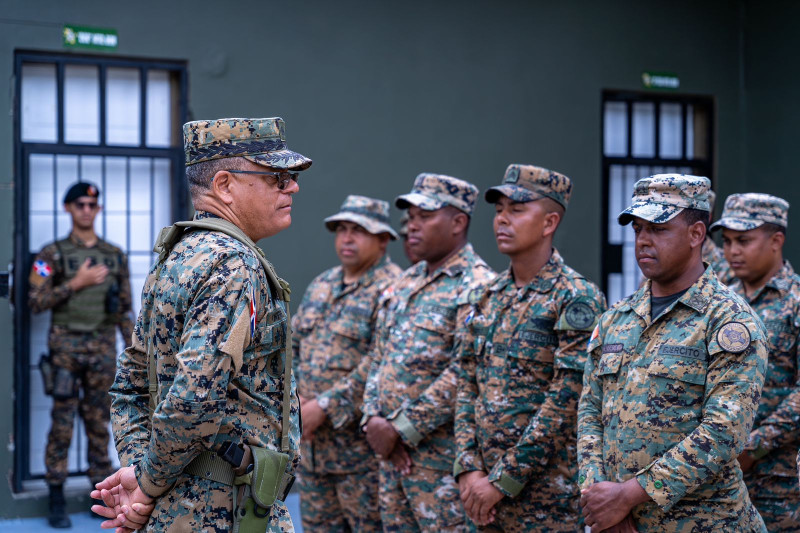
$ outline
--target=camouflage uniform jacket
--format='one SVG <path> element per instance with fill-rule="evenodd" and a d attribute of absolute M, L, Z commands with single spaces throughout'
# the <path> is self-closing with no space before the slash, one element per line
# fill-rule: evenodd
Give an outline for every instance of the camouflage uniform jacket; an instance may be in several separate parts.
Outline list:
<path fill-rule="evenodd" d="M 34 313 L 42 312 L 53 308 L 67 301 L 73 293 L 67 282 L 61 254 L 56 243 L 51 243 L 42 249 L 34 260 L 34 267 L 30 275 L 29 306 Z M 119 257 L 119 269 L 117 283 L 119 287 L 119 305 L 120 312 L 114 321 L 126 343 L 130 341 L 133 330 L 133 322 L 131 316 L 131 288 L 129 278 L 129 269 L 127 256 L 117 247 L 99 238 L 94 247 L 109 255 Z M 51 350 L 57 350 L 59 346 L 67 344 L 72 350 L 86 343 L 80 342 L 64 342 L 67 336 L 82 340 L 86 339 L 87 333 L 70 331 L 66 326 L 52 325 L 50 329 L 49 346 Z M 111 328 L 103 328 L 103 331 L 97 331 L 95 335 L 105 336 L 115 342 L 116 332 Z M 72 233 L 66 238 L 79 247 L 86 248 L 85 243 Z"/>
<path fill-rule="evenodd" d="M 746 448 L 761 459 L 753 465 L 753 473 L 757 476 L 777 475 L 793 477 L 797 475 L 795 457 L 800 441 L 800 348 L 797 343 L 800 332 L 800 278 L 786 261 L 781 270 L 762 288 L 749 299 L 750 305 L 763 321 L 768 334 L 769 360 L 767 374 L 753 428 Z M 745 298 L 744 289 L 739 280 L 730 288 Z"/>
<path fill-rule="evenodd" d="M 391 421 L 408 447 L 415 464 L 432 469 L 451 472 L 455 457 L 453 426 L 456 398 L 457 351 L 456 324 L 462 323 L 469 310 L 468 297 L 471 286 L 488 283 L 494 274 L 468 243 L 434 272 L 426 274 L 427 262 L 423 261 L 407 269 L 398 281 L 383 294 L 379 307 L 374 355 L 365 391 L 363 411 L 365 420 L 371 416 L 383 416 Z"/>
<path fill-rule="evenodd" d="M 736 279 L 735 275 L 726 260 L 723 252 L 710 237 L 707 237 L 702 246 L 702 260 L 711 266 L 718 277 L 724 284 L 729 285 Z"/>
<path fill-rule="evenodd" d="M 122 466 L 137 465 L 137 478 L 142 489 L 153 498 L 166 493 L 189 462 L 202 451 L 215 451 L 225 442 L 245 443 L 280 451 L 283 377 L 282 372 L 288 325 L 284 303 L 271 294 L 266 274 L 253 252 L 238 240 L 218 232 L 195 230 L 184 233 L 165 261 L 154 265 L 144 285 L 142 308 L 136 324 L 132 345 L 119 356 L 115 381 L 111 389 L 113 431 Z M 149 409 L 147 344 L 150 340 L 154 343 L 159 387 L 159 404 L 152 414 Z M 299 409 L 295 386 L 292 382 L 290 441 L 292 465 L 296 467 L 300 434 Z M 196 218 L 210 217 L 208 213 L 198 212 Z"/>
<path fill-rule="evenodd" d="M 589 343 L 583 390 L 578 409 L 578 452 L 581 489 L 601 481 L 623 482 L 635 476 L 652 500 L 634 508 L 633 515 L 639 531 L 745 531 L 763 529 L 763 523 L 751 503 L 737 459 L 746 442 L 757 409 L 767 365 L 766 333 L 762 324 L 744 300 L 722 284 L 709 268 L 682 296 L 653 321 L 650 316 L 651 281 L 603 315 Z"/>
<path fill-rule="evenodd" d="M 565 264 L 555 249 L 550 258 L 533 281 L 521 288 L 516 287 L 510 270 L 503 271 L 480 296 L 464 326 L 459 357 L 460 365 L 455 431 L 457 450 L 454 474 L 478 469 L 489 472 L 489 478 L 505 495 L 516 496 L 530 481 L 542 488 L 533 495 L 536 499 L 574 498 L 577 493 L 576 416 L 586 358 L 586 345 L 598 318 L 606 309 L 605 298 L 597 287 Z"/>
<path fill-rule="evenodd" d="M 378 468 L 358 424 L 365 383 L 370 363 L 370 354 L 379 296 L 403 271 L 385 255 L 354 283 L 344 286 L 342 266 L 338 266 L 319 275 L 308 287 L 298 310 L 292 319 L 293 327 L 294 361 L 299 394 L 307 399 L 316 398 L 327 415 L 327 421 L 315 431 L 313 442 L 303 444 L 303 469 L 321 473 L 352 473 Z"/>

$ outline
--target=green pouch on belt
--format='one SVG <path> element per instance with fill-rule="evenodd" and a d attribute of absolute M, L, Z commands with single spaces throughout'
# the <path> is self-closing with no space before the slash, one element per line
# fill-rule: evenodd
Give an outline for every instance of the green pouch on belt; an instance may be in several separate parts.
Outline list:
<path fill-rule="evenodd" d="M 238 488 L 244 486 L 244 497 L 240 505 L 235 508 L 233 533 L 264 533 L 268 527 L 271 507 L 279 497 L 283 497 L 288 490 L 286 480 L 292 476 L 286 476 L 286 467 L 289 461 L 289 455 L 269 449 L 257 447 L 250 445 L 253 458 L 253 468 L 250 473 L 234 478 L 234 502 L 238 501 Z"/>

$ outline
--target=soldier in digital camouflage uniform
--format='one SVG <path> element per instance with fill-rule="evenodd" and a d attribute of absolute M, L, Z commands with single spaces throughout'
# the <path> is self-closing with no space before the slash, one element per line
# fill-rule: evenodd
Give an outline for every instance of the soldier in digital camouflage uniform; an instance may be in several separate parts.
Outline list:
<path fill-rule="evenodd" d="M 72 219 L 72 228 L 68 237 L 48 245 L 36 256 L 29 278 L 29 306 L 33 312 L 52 311 L 48 343 L 54 378 L 53 404 L 51 414 L 52 422 L 45 454 L 46 478 L 50 489 L 50 525 L 57 528 L 71 527 L 70 520 L 64 509 L 63 484 L 68 475 L 67 458 L 73 433 L 73 425 L 76 409 L 83 420 L 88 439 L 88 474 L 93 483 L 101 481 L 112 472 L 108 451 L 109 434 L 108 430 L 110 399 L 107 392 L 114 378 L 116 354 L 116 332 L 118 327 L 126 343 L 130 340 L 133 328 L 131 316 L 131 293 L 127 258 L 122 250 L 98 237 L 94 231 L 94 221 L 100 210 L 99 199 L 100 193 L 95 185 L 80 181 L 69 188 L 64 199 L 64 207 Z"/>
<path fill-rule="evenodd" d="M 378 503 L 378 463 L 359 427 L 364 387 L 370 364 L 370 352 L 379 296 L 402 272 L 385 251 L 389 240 L 398 238 L 389 223 L 389 204 L 384 201 L 352 195 L 346 198 L 339 213 L 325 219 L 326 228 L 335 233 L 335 246 L 342 265 L 326 270 L 311 282 L 293 320 L 293 338 L 298 389 L 302 403 L 303 437 L 300 486 L 303 529 L 309 531 L 381 531 Z"/>
<path fill-rule="evenodd" d="M 399 280 L 383 294 L 379 307 L 374 355 L 365 392 L 362 422 L 373 450 L 383 458 L 380 469 L 380 505 L 384 531 L 466 531 L 465 515 L 452 470 L 455 454 L 453 425 L 456 397 L 456 324 L 463 321 L 467 314 L 469 287 L 489 282 L 493 273 L 467 241 L 467 229 L 478 191 L 472 184 L 449 176 L 423 173 L 417 177 L 411 193 L 396 198 L 396 206 L 409 211 L 409 246 L 423 260 L 405 271 Z"/>
<path fill-rule="evenodd" d="M 499 250 L 511 258 L 511 267 L 497 276 L 485 291 L 471 294 L 474 304 L 460 337 L 458 393 L 455 429 L 457 451 L 454 469 L 468 515 L 486 531 L 578 531 L 581 517 L 577 496 L 576 421 L 577 402 L 581 392 L 586 344 L 600 314 L 605 311 L 605 298 L 596 286 L 565 264 L 558 251 L 552 247 L 553 237 L 567 207 L 572 188 L 570 179 L 559 173 L 531 165 L 509 165 L 501 186 L 489 188 L 484 198 L 495 207 L 494 228 Z"/>
<path fill-rule="evenodd" d="M 601 319 L 588 344 L 588 358 L 578 413 L 578 448 L 581 501 L 587 525 L 599 531 L 616 524 L 620 531 L 660 532 L 721 531 L 766 531 L 762 520 L 749 498 L 737 458 L 744 446 L 755 416 L 767 366 L 766 332 L 757 316 L 742 298 L 721 283 L 701 262 L 701 248 L 706 231 L 708 179 L 700 177 L 670 174 L 641 179 L 635 186 L 632 205 L 619 215 L 620 224 L 634 223 L 637 262 L 648 280 L 637 292 L 615 304 Z"/>
<path fill-rule="evenodd" d="M 285 297 L 269 279 L 276 279 L 272 270 L 267 271 L 250 245 L 290 226 L 292 195 L 298 191 L 296 171 L 307 169 L 311 160 L 287 148 L 282 118 L 261 119 L 226 119 L 190 122 L 184 125 L 187 177 L 198 222 L 228 221 L 241 230 L 250 244 L 222 232 L 195 228 L 184 231 L 172 247 L 161 238 L 157 247 L 162 253 L 145 282 L 141 311 L 131 345 L 119 358 L 116 378 L 111 391 L 115 439 L 123 468 L 98 486 L 97 494 L 115 508 L 92 507 L 94 511 L 114 520 L 104 523 L 105 527 L 123 524 L 135 528 L 144 520 L 148 531 L 231 531 L 233 524 L 233 486 L 209 474 L 225 465 L 220 457 L 211 454 L 230 443 L 282 451 L 284 367 L 289 330 Z M 299 461 L 299 405 L 293 378 L 286 450 L 290 457 L 286 472 L 276 474 L 286 480 Z M 269 511 L 268 531 L 294 531 L 281 492 Z M 158 407 L 152 413 L 149 406 L 148 344 L 154 349 Z M 207 473 L 194 465 L 206 459 L 212 463 Z M 232 473 L 229 479 L 247 471 L 245 461 Z M 131 514 L 120 516 L 126 505 Z"/>
<path fill-rule="evenodd" d="M 702 249 L 702 258 L 704 262 L 709 264 L 722 282 L 728 286 L 735 280 L 735 276 L 733 272 L 725 258 L 723 251 L 713 240 L 709 231 L 703 244 Z M 708 191 L 710 210 L 709 208 L 710 215 L 709 224 L 713 218 L 716 195 L 713 190 Z"/>
<path fill-rule="evenodd" d="M 795 457 L 800 441 L 800 348 L 797 343 L 800 332 L 800 279 L 783 255 L 789 205 L 785 200 L 767 194 L 749 193 L 732 195 L 727 198 L 721 219 L 712 225 L 712 230 L 722 229 L 725 252 L 738 280 L 730 287 L 748 302 L 764 323 L 768 337 L 769 360 L 766 378 L 752 431 L 740 459 L 750 497 L 770 532 L 800 532 L 800 516 L 795 515 L 800 506 L 800 492 Z"/>
<path fill-rule="evenodd" d="M 408 212 L 404 210 L 400 220 L 400 227 L 398 232 L 402 243 L 404 254 L 411 265 L 418 263 L 419 259 L 414 252 L 409 246 L 408 241 Z"/>

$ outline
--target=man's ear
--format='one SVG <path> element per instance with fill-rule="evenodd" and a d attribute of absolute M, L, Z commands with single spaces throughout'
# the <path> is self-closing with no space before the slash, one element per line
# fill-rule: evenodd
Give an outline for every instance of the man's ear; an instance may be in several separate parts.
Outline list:
<path fill-rule="evenodd" d="M 451 226 L 453 235 L 457 235 L 461 234 L 465 232 L 468 225 L 469 217 L 464 213 L 459 210 L 458 212 L 453 215 L 452 220 L 452 226 Z"/>
<path fill-rule="evenodd" d="M 701 221 L 697 221 L 687 227 L 687 232 L 691 249 L 702 245 L 705 240 L 707 229 L 705 223 Z"/>
<path fill-rule="evenodd" d="M 234 185 L 233 177 L 231 173 L 223 170 L 217 172 L 212 179 L 211 188 L 214 195 L 221 201 L 227 205 L 230 205 L 233 201 L 233 194 L 231 189 Z"/>
<path fill-rule="evenodd" d="M 776 252 L 781 251 L 784 245 L 786 236 L 782 231 L 775 231 L 770 237 L 770 246 L 772 250 Z"/>
<path fill-rule="evenodd" d="M 557 229 L 561 219 L 561 214 L 557 212 L 550 212 L 545 214 L 543 230 L 543 237 L 547 237 L 554 234 Z"/>

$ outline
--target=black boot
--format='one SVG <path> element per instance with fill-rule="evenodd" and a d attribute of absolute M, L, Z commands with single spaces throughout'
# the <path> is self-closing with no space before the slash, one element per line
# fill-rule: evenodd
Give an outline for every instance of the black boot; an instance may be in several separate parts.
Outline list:
<path fill-rule="evenodd" d="M 63 492 L 63 485 L 49 485 L 49 512 L 48 521 L 51 527 L 60 529 L 71 528 L 72 525 L 69 517 L 66 513 L 66 504 Z"/>

